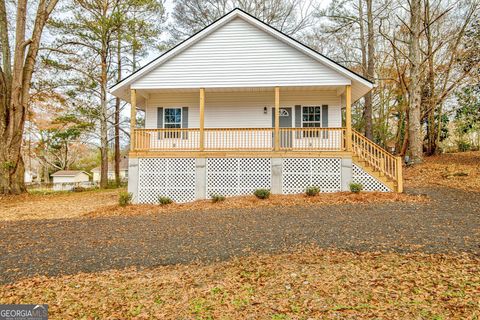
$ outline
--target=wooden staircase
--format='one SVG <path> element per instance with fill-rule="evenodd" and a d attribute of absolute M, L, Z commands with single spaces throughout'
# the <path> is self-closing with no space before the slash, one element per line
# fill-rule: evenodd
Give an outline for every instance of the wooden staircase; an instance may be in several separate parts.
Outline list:
<path fill-rule="evenodd" d="M 369 174 L 384 184 L 392 190 L 398 192 L 403 192 L 403 184 L 402 159 L 391 154 L 361 134 L 354 130 L 352 132 L 352 159 L 355 164 L 359 166 Z"/>

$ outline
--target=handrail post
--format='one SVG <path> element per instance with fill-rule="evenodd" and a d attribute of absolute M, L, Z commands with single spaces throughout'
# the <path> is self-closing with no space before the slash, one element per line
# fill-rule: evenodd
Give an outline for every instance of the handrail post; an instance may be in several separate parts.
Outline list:
<path fill-rule="evenodd" d="M 135 137 L 136 117 L 136 91 L 135 89 L 131 89 L 130 102 L 131 106 L 130 123 L 130 150 L 133 151 L 135 150 Z"/>
<path fill-rule="evenodd" d="M 205 139 L 204 132 L 204 118 L 205 98 L 205 90 L 204 88 L 200 88 L 200 106 L 199 104 L 200 112 L 200 117 L 199 121 L 200 121 L 199 125 L 200 131 L 200 143 L 199 147 L 200 151 L 204 151 L 204 143 Z"/>
<path fill-rule="evenodd" d="M 352 116 L 351 89 L 351 85 L 347 85 L 346 88 L 346 150 L 351 152 L 352 148 Z"/>
<path fill-rule="evenodd" d="M 402 157 L 398 156 L 400 157 L 396 157 L 396 167 L 397 185 L 397 192 L 402 193 L 403 191 L 403 174 Z"/>
<path fill-rule="evenodd" d="M 274 135 L 274 151 L 279 151 L 280 144 L 279 127 L 280 119 L 279 121 L 280 109 L 280 89 L 277 85 L 277 87 L 275 87 L 275 115 L 274 120 L 275 118 L 274 126 L 275 124 Z"/>

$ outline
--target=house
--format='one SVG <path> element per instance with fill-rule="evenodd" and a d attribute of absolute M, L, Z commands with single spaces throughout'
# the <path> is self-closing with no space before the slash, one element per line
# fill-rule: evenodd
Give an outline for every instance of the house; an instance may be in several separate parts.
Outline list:
<path fill-rule="evenodd" d="M 53 190 L 71 190 L 73 187 L 78 186 L 89 185 L 89 176 L 86 172 L 82 171 L 74 170 L 61 170 L 52 174 L 53 182 Z"/>
<path fill-rule="evenodd" d="M 110 91 L 113 95 L 131 103 L 131 136 L 128 190 L 134 194 L 134 201 L 141 203 L 155 203 L 159 195 L 167 196 L 178 202 L 209 198 L 213 194 L 231 196 L 251 193 L 258 188 L 269 188 L 275 194 L 301 193 L 309 186 L 317 186 L 324 192 L 348 191 L 350 182 L 361 182 L 365 190 L 392 191 L 402 192 L 402 161 L 352 129 L 352 103 L 359 99 L 373 88 L 373 83 L 239 9 L 235 9 L 221 18 L 113 86 Z M 145 111 L 145 128 L 137 128 L 135 121 L 137 108 Z"/>
<path fill-rule="evenodd" d="M 125 157 L 121 159 L 120 164 L 120 176 L 121 180 L 129 179 L 128 178 L 128 159 L 129 158 Z M 100 181 L 101 167 L 99 166 L 91 170 L 93 175 L 93 182 L 95 183 L 99 183 Z M 115 167 L 114 163 L 109 163 L 108 168 L 108 180 L 114 180 L 115 178 Z"/>

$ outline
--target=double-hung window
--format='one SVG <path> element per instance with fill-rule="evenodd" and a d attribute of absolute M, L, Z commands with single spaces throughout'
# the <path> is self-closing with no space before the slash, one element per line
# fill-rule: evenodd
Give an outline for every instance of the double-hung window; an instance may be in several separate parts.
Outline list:
<path fill-rule="evenodd" d="M 164 119 L 163 123 L 165 129 L 178 129 L 182 128 L 182 108 L 165 108 L 164 111 Z M 179 138 L 180 136 L 180 131 L 174 130 L 170 131 L 166 131 L 165 134 L 165 138 Z"/>
<path fill-rule="evenodd" d="M 302 127 L 305 128 L 318 128 L 322 126 L 321 115 L 322 108 L 319 106 L 302 106 Z M 303 136 L 306 137 L 318 137 L 318 131 L 314 131 L 306 130 L 304 131 L 303 132 Z"/>

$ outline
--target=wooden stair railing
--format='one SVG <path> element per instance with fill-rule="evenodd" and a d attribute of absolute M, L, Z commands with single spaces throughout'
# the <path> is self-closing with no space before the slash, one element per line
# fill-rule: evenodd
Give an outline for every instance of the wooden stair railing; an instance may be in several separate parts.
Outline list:
<path fill-rule="evenodd" d="M 356 157 L 375 173 L 377 173 L 379 178 L 385 182 L 393 182 L 393 185 L 397 192 L 403 192 L 403 184 L 402 161 L 401 157 L 394 156 L 387 151 L 356 131 L 352 129 L 352 148 L 353 156 Z"/>

